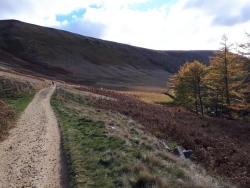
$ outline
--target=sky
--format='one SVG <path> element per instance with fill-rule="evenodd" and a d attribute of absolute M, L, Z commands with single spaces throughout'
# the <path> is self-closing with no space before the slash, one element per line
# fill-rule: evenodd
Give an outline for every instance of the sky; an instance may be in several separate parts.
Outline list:
<path fill-rule="evenodd" d="M 250 33 L 250 0 L 38 0 L 0 0 L 0 20 L 10 19 L 14 19 L 34 24 L 68 31 L 91 37 L 157 50 L 216 50 L 220 48 L 221 38 L 223 34 L 227 34 L 230 43 L 242 42 L 246 41 L 244 33 L 246 32 Z"/>

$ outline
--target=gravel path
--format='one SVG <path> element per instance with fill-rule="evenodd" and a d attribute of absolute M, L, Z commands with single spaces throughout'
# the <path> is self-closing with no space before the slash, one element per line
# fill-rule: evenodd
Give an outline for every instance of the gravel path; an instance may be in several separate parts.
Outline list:
<path fill-rule="evenodd" d="M 60 133 L 57 121 L 53 111 L 50 105 L 50 98 L 56 86 L 50 86 L 38 92 L 33 100 L 26 109 L 14 128 L 10 131 L 10 135 L 7 139 L 0 143 L 0 187 L 3 188 L 20 188 L 24 187 L 41 188 L 52 188 L 67 187 L 66 171 L 64 165 L 63 159 L 60 150 L 61 144 L 60 137 Z"/>

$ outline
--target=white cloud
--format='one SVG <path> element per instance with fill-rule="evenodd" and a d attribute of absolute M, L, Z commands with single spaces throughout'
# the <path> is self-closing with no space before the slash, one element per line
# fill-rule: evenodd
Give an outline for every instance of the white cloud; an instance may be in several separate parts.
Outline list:
<path fill-rule="evenodd" d="M 61 14 L 68 14 L 77 9 L 82 8 L 88 7 L 91 2 L 95 2 L 99 3 L 101 1 L 99 0 L 94 1 L 88 0 L 81 1 L 79 0 L 52 0 L 54 1 L 48 0 L 39 1 L 29 0 L 12 0 L 8 1 L 4 0 L 0 0 L 0 18 L 3 19 L 16 19 L 27 22 L 31 23 L 35 23 L 40 25 L 53 26 L 58 25 L 58 24 L 55 20 L 55 16 Z M 50 20 L 52 22 L 47 22 Z"/>
<path fill-rule="evenodd" d="M 70 23 L 66 20 L 65 20 L 61 23 L 64 27 L 64 25 L 68 25 Z"/>
<path fill-rule="evenodd" d="M 191 10 L 183 10 L 186 1 L 180 1 L 180 2 L 172 6 L 169 13 L 166 9 L 171 8 L 167 4 L 157 9 L 151 9 L 141 12 L 137 10 L 131 10 L 125 7 L 110 10 L 105 8 L 97 9 L 88 9 L 84 17 L 86 19 L 95 22 L 104 23 L 107 27 L 103 36 L 104 39 L 110 40 L 114 40 L 118 42 L 128 43 L 133 45 L 156 49 L 193 49 L 210 48 L 212 47 L 203 46 L 207 39 L 204 32 L 208 29 L 210 22 L 209 18 L 204 18 L 199 15 L 199 12 Z M 219 33 L 218 37 L 220 37 Z"/>
<path fill-rule="evenodd" d="M 166 4 L 159 8 L 153 8 L 142 11 L 129 9 L 129 5 L 134 4 L 139 4 L 151 0 L 86 0 L 82 1 L 78 0 L 45 0 L 41 1 L 25 0 L 14 0 L 8 1 L 4 0 L 0 0 L 0 19 L 15 19 L 44 26 L 54 27 L 64 29 L 81 34 L 129 44 L 154 49 L 179 50 L 218 49 L 221 37 L 225 32 L 232 42 L 243 40 L 245 30 L 249 32 L 250 14 L 244 8 L 250 6 L 249 0 L 231 0 L 223 1 L 213 0 L 209 1 L 193 0 L 176 0 L 176 3 L 172 5 Z M 83 17 L 72 16 L 73 20 L 72 23 L 66 20 L 60 21 L 56 20 L 56 15 L 66 15 L 83 8 L 87 10 Z"/>
<path fill-rule="evenodd" d="M 159 27 L 164 27 L 165 12 L 156 10 L 149 10 L 146 12 L 133 11 L 124 6 L 124 8 L 108 10 L 109 9 L 88 9 L 84 17 L 85 19 L 93 22 L 97 22 L 104 23 L 107 27 L 103 38 L 110 40 L 113 40 L 121 42 L 128 42 L 132 44 L 140 43 L 141 45 L 155 37 L 151 34 L 153 34 L 158 32 Z"/>
<path fill-rule="evenodd" d="M 101 24 L 103 23 L 98 23 L 89 21 L 82 18 L 78 18 L 71 22 L 65 21 L 59 26 L 57 27 L 56 28 L 69 31 L 75 33 L 84 34 L 82 35 L 98 38 L 103 35 L 103 30 L 105 30 L 105 25 Z"/>

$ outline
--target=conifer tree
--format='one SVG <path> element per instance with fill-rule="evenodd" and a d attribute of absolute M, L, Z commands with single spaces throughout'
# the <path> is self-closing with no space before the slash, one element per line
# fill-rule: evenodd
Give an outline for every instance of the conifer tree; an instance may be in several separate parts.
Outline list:
<path fill-rule="evenodd" d="M 242 102 L 244 98 L 241 92 L 243 81 L 245 74 L 243 68 L 243 64 L 242 57 L 236 54 L 233 54 L 230 50 L 231 44 L 228 44 L 228 39 L 226 35 L 223 35 L 222 39 L 222 43 L 223 46 L 220 51 L 216 51 L 214 57 L 210 57 L 210 65 L 207 69 L 207 75 L 205 76 L 206 84 L 208 88 L 208 104 L 215 108 L 217 115 L 218 113 L 218 109 L 228 109 L 236 106 Z"/>
<path fill-rule="evenodd" d="M 202 84 L 202 79 L 205 74 L 205 68 L 206 66 L 197 61 L 195 61 L 191 63 L 187 62 L 182 66 L 180 68 L 179 72 L 176 74 L 170 79 L 169 88 L 173 89 L 175 97 L 175 101 L 181 105 L 189 109 L 193 110 L 197 113 L 200 111 L 203 115 L 203 98 L 204 88 Z"/>
<path fill-rule="evenodd" d="M 245 75 L 246 75 L 242 86 L 242 89 L 239 91 L 244 95 L 243 104 L 245 104 L 245 109 L 249 109 L 250 107 L 250 33 L 245 32 L 246 41 L 245 43 L 237 44 L 238 48 L 239 55 L 240 54 L 243 58 L 243 68 L 245 71 Z"/>
<path fill-rule="evenodd" d="M 239 54 L 245 57 L 248 57 L 249 59 L 250 55 L 250 33 L 245 32 L 245 34 L 247 42 L 238 44 L 237 45 L 239 48 L 238 52 L 241 53 Z"/>

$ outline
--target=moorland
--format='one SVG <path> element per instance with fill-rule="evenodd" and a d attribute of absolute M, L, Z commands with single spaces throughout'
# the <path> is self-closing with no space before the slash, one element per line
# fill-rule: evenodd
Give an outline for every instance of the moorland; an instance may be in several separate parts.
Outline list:
<path fill-rule="evenodd" d="M 1 135 L 1 140 L 8 140 L 12 135 L 11 131 L 24 110 L 40 89 L 57 86 L 51 99 L 51 103 L 58 121 L 61 135 L 63 157 L 67 166 L 67 173 L 70 187 L 216 187 L 247 187 L 250 183 L 250 160 L 248 156 L 250 131 L 249 122 L 197 115 L 173 103 L 172 99 L 164 94 L 169 77 L 176 73 L 184 62 L 198 60 L 205 64 L 209 65 L 209 56 L 213 56 L 213 51 L 159 51 L 141 48 L 92 38 L 50 28 L 46 28 L 13 20 L 0 21 L 0 81 Z M 178 145 L 186 149 L 191 149 L 195 153 L 187 160 L 174 156 L 171 151 L 167 151 L 158 141 L 163 141 L 172 149 Z"/>

